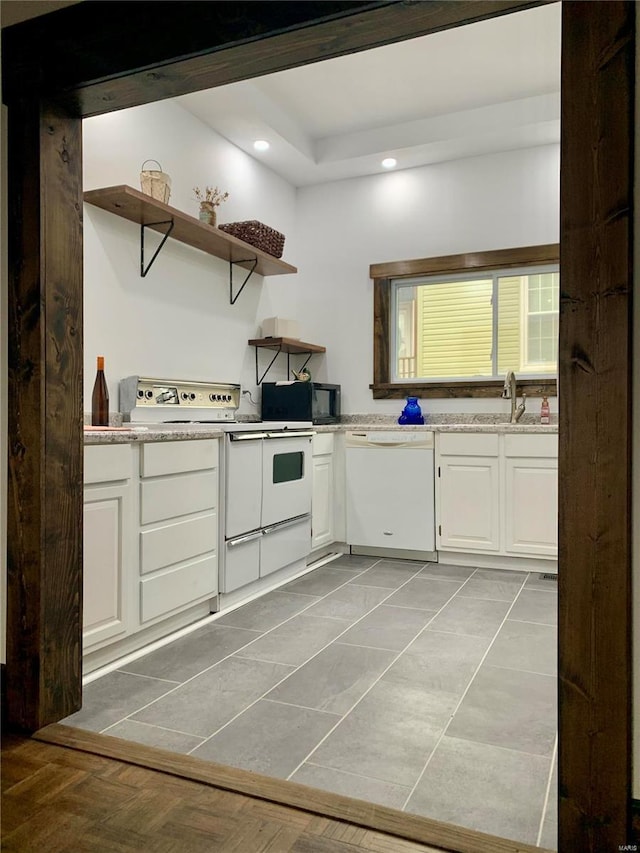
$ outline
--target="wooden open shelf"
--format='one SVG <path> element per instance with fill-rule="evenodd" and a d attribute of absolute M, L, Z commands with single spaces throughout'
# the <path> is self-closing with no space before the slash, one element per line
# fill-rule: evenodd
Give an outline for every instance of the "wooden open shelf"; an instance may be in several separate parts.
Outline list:
<path fill-rule="evenodd" d="M 162 234 L 166 233 L 168 221 L 174 222 L 170 238 L 247 269 L 251 269 L 257 259 L 254 273 L 265 276 L 297 273 L 297 268 L 239 239 L 126 185 L 118 185 L 84 192 L 84 201 L 135 223 L 152 229 Z"/>
<path fill-rule="evenodd" d="M 296 354 L 308 355 L 300 369 L 301 371 L 310 360 L 312 354 L 326 352 L 326 348 L 322 346 L 308 343 L 296 339 L 281 337 L 270 337 L 266 338 L 249 340 L 247 343 L 255 348 L 256 385 L 260 385 L 264 379 L 280 353 L 287 353 L 287 377 L 291 375 L 290 364 L 290 354 Z M 258 352 L 259 348 L 275 350 L 275 354 L 261 376 L 259 375 Z"/>
<path fill-rule="evenodd" d="M 295 339 L 279 337 L 248 340 L 248 344 L 255 347 L 271 349 L 292 354 L 301 354 L 322 353 L 326 352 L 326 348 L 322 346 L 308 343 Z"/>

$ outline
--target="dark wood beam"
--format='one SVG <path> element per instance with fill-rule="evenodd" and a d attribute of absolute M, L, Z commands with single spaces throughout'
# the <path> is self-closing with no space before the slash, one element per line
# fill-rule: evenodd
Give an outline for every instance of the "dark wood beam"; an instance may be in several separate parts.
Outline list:
<path fill-rule="evenodd" d="M 560 510 L 559 549 L 559 747 L 560 829 L 559 850 L 593 853 L 618 849 L 630 840 L 631 721 L 631 546 L 630 527 L 631 471 L 631 315 L 633 216 L 634 92 L 634 2 L 572 2 L 563 2 L 562 35 L 561 250 L 559 506 Z"/>
<path fill-rule="evenodd" d="M 66 94 L 69 109 L 85 117 L 176 96 L 359 51 L 544 4 L 553 0 L 425 0 L 421 2 L 330 0 L 319 2 L 187 2 L 172 0 L 154 4 L 152 14 L 147 1 L 92 0 L 47 16 L 47 22 L 32 20 L 3 32 L 3 97 L 6 102 L 31 91 Z"/>
<path fill-rule="evenodd" d="M 54 106 L 31 102 L 14 106 L 9 129 L 9 418 L 8 503 L 7 724 L 31 732 L 80 708 L 81 701 L 82 534 L 82 264 L 81 122 L 64 114 Z"/>

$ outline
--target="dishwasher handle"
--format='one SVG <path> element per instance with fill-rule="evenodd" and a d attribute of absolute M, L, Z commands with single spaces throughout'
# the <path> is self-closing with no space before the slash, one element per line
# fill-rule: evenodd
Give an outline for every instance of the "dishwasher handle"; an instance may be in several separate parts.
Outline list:
<path fill-rule="evenodd" d="M 427 449 L 432 450 L 434 445 L 433 432 L 414 432 L 403 434 L 399 431 L 383 433 L 367 432 L 355 432 L 347 433 L 345 439 L 345 445 L 347 449 L 354 448 L 364 449 L 368 448 L 375 449 L 407 449 L 414 450 Z"/>

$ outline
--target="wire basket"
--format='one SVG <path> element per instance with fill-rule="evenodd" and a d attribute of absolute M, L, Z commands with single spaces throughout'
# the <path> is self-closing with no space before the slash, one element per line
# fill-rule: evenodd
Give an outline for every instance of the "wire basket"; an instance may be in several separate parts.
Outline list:
<path fill-rule="evenodd" d="M 253 220 L 218 225 L 219 229 L 234 236 L 276 258 L 280 258 L 283 252 L 285 236 L 281 233 L 258 221 Z"/>
<path fill-rule="evenodd" d="M 154 160 L 145 160 L 142 165 L 142 169 L 140 173 L 140 182 L 142 192 L 166 204 L 169 201 L 171 188 L 171 179 L 168 174 L 164 173 L 159 162 Z M 145 165 L 150 162 L 155 163 L 159 168 L 159 170 L 145 170 Z"/>

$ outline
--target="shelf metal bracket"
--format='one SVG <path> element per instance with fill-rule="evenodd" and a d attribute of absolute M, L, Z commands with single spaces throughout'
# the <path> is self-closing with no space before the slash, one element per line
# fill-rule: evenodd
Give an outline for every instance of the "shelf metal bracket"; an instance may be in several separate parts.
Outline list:
<path fill-rule="evenodd" d="M 313 354 L 313 353 L 309 352 L 306 359 L 302 365 L 299 369 L 298 373 L 299 372 L 303 371 L 306 366 L 310 360 Z M 289 367 L 289 360 L 287 365 L 288 371 L 288 376 L 290 372 Z"/>
<path fill-rule="evenodd" d="M 258 352 L 262 347 L 255 347 L 255 353 L 256 377 L 256 385 L 260 385 L 273 365 L 279 355 L 283 350 L 282 345 L 280 345 L 266 368 L 262 374 L 262 376 L 259 375 L 259 361 Z M 287 352 L 287 377 L 288 379 L 291 373 L 290 366 L 290 357 L 291 353 Z M 313 353 L 309 352 L 306 359 L 300 369 L 301 372 L 308 363 Z M 297 353 L 301 355 L 306 353 Z"/>
<path fill-rule="evenodd" d="M 258 356 L 258 352 L 259 348 L 255 348 L 256 381 L 256 385 L 260 385 L 276 360 L 278 356 L 282 351 L 282 345 L 275 352 L 275 353 L 269 364 L 260 377 L 259 378 Z"/>
<path fill-rule="evenodd" d="M 234 305 L 255 269 L 258 262 L 258 257 L 251 259 L 247 259 L 243 261 L 237 261 L 229 260 L 229 273 L 230 295 L 230 304 Z M 242 263 L 253 263 L 239 289 L 234 296 L 233 293 L 233 268 L 234 264 L 239 264 Z"/>
<path fill-rule="evenodd" d="M 161 221 L 153 223 L 141 223 L 141 243 L 140 266 L 141 277 L 145 277 L 152 265 L 171 233 L 174 227 L 174 220 Z M 164 225 L 168 226 L 167 231 L 164 233 L 161 241 L 145 269 L 144 252 L 145 228 L 151 228 L 159 225 Z"/>

